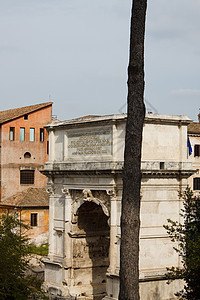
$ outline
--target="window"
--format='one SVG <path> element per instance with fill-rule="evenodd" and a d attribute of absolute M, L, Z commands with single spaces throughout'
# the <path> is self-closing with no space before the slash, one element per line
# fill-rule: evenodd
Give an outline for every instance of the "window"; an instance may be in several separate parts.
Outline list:
<path fill-rule="evenodd" d="M 31 226 L 37 226 L 37 213 L 31 213 Z"/>
<path fill-rule="evenodd" d="M 34 142 L 35 140 L 35 128 L 30 128 L 30 142 Z"/>
<path fill-rule="evenodd" d="M 194 145 L 194 157 L 197 156 L 199 157 L 200 155 L 200 145 Z"/>
<path fill-rule="evenodd" d="M 200 190 L 200 177 L 195 177 L 197 178 L 193 178 L 193 190 Z"/>
<path fill-rule="evenodd" d="M 28 120 L 28 114 L 25 114 L 24 116 L 24 120 Z"/>
<path fill-rule="evenodd" d="M 44 129 L 42 128 L 40 128 L 40 142 L 44 142 Z"/>
<path fill-rule="evenodd" d="M 9 137 L 10 141 L 14 141 L 15 137 L 15 127 L 10 127 L 10 136 Z"/>
<path fill-rule="evenodd" d="M 164 162 L 160 162 L 160 168 L 161 170 L 165 169 L 165 163 Z"/>
<path fill-rule="evenodd" d="M 31 158 L 31 154 L 28 152 L 27 152 L 24 154 L 24 158 Z"/>
<path fill-rule="evenodd" d="M 21 127 L 20 130 L 20 140 L 21 142 L 25 141 L 25 128 Z"/>
<path fill-rule="evenodd" d="M 49 141 L 47 141 L 47 155 L 49 155 Z"/>
<path fill-rule="evenodd" d="M 34 170 L 20 170 L 20 184 L 34 184 Z"/>

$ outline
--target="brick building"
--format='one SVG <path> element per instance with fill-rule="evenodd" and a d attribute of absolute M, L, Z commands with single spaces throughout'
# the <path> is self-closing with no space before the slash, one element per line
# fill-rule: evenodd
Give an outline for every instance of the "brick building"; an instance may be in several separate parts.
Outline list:
<path fill-rule="evenodd" d="M 0 113 L 0 201 L 0 213 L 4 213 L 7 211 L 16 211 L 22 221 L 24 221 L 31 227 L 28 233 L 29 237 L 39 243 L 46 242 L 48 237 L 49 215 L 49 198 L 45 188 L 46 182 L 46 177 L 39 172 L 43 167 L 44 163 L 48 160 L 48 133 L 44 127 L 52 120 L 52 102 L 48 102 L 35 105 L 2 111 Z"/>
<path fill-rule="evenodd" d="M 35 105 L 2 111 L 0 113 L 0 178 L 1 182 L 0 187 L 0 197 L 2 201 L 11 196 L 26 189 L 31 186 L 40 187 L 44 186 L 46 182 L 45 176 L 40 173 L 39 171 L 48 159 L 48 135 L 44 127 L 46 125 L 52 120 L 52 102 L 48 102 Z"/>

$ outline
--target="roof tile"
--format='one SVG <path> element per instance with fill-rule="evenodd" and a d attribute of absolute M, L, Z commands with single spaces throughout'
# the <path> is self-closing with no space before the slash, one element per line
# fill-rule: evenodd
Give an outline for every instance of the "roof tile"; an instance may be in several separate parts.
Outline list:
<path fill-rule="evenodd" d="M 1 202 L 0 201 L 0 206 L 23 207 L 40 207 L 49 206 L 49 196 L 45 188 L 43 188 L 29 187 L 29 188 L 8 198 Z"/>
<path fill-rule="evenodd" d="M 53 102 L 45 102 L 47 103 L 42 103 L 34 105 L 24 107 L 13 109 L 6 110 L 4 111 L 0 111 L 0 124 L 2 124 L 8 121 L 15 119 L 24 115 L 35 111 L 45 107 L 49 106 L 53 104 Z"/>
<path fill-rule="evenodd" d="M 200 123 L 192 122 L 194 123 L 190 123 L 188 126 L 188 133 L 191 134 L 200 134 Z"/>

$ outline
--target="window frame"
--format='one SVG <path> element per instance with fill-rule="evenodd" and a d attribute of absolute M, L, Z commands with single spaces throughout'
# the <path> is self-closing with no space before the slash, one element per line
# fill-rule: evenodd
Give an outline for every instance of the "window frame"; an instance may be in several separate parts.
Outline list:
<path fill-rule="evenodd" d="M 15 139 L 15 127 L 10 127 L 9 135 L 9 139 L 10 141 L 14 141 Z M 12 139 L 11 136 L 11 132 L 12 134 Z"/>
<path fill-rule="evenodd" d="M 47 144 L 47 155 L 49 155 L 49 142 L 48 140 L 46 146 Z"/>
<path fill-rule="evenodd" d="M 37 227 L 38 225 L 38 213 L 31 213 L 30 218 L 30 226 L 33 227 Z"/>
<path fill-rule="evenodd" d="M 195 144 L 194 147 L 194 157 L 200 157 L 200 145 L 199 144 Z"/>
<path fill-rule="evenodd" d="M 24 142 L 25 140 L 25 127 L 20 127 L 20 142 Z"/>
<path fill-rule="evenodd" d="M 194 177 L 193 180 L 193 190 L 200 190 L 200 177 Z"/>
<path fill-rule="evenodd" d="M 21 170 L 20 171 L 20 185 L 34 185 L 35 177 L 35 170 L 25 169 Z"/>
<path fill-rule="evenodd" d="M 29 130 L 29 141 L 31 142 L 35 142 L 35 128 L 31 127 Z"/>
<path fill-rule="evenodd" d="M 44 128 L 40 128 L 40 142 L 44 142 Z"/>

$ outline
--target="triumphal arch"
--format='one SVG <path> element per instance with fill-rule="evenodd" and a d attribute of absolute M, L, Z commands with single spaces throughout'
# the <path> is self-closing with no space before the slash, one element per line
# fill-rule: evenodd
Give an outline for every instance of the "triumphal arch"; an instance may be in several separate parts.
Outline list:
<path fill-rule="evenodd" d="M 48 257 L 45 261 L 45 282 L 46 288 L 51 295 L 57 299 L 117 299 L 119 288 L 120 256 L 120 224 L 122 189 L 122 176 L 126 118 L 126 114 L 106 116 L 92 116 L 60 122 L 51 123 L 47 128 L 49 132 L 49 160 L 45 165 L 43 173 L 48 177 L 48 190 L 50 197 L 49 212 L 50 216 L 49 231 L 49 252 Z M 179 266 L 180 262 L 163 227 L 167 219 L 179 220 L 179 213 L 181 206 L 181 200 L 178 195 L 187 185 L 187 178 L 192 174 L 191 165 L 187 158 L 187 126 L 191 121 L 185 116 L 174 116 L 147 114 L 145 120 L 143 134 L 142 157 L 141 167 L 142 171 L 141 204 L 140 257 L 140 292 L 142 300 L 159 299 L 173 299 L 173 293 L 179 289 L 181 284 L 178 280 L 170 286 L 166 285 L 165 276 L 166 266 Z"/>

